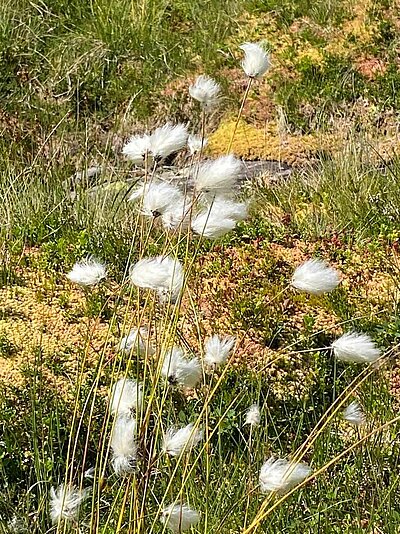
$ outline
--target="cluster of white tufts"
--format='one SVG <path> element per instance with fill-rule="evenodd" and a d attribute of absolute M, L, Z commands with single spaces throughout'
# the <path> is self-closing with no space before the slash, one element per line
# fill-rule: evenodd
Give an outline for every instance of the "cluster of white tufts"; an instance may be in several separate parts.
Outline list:
<path fill-rule="evenodd" d="M 160 225 L 169 232 L 184 232 L 216 240 L 231 231 L 248 216 L 248 204 L 240 198 L 240 178 L 243 173 L 243 163 L 232 154 L 202 161 L 202 155 L 207 145 L 203 126 L 201 135 L 190 134 L 186 125 L 167 123 L 150 132 L 132 136 L 121 152 L 134 164 L 143 167 L 137 171 L 144 174 L 144 179 L 130 195 L 129 200 L 141 216 L 151 220 L 150 228 Z M 109 411 L 112 423 L 109 446 L 112 469 L 117 476 L 129 476 L 150 458 L 145 442 L 151 432 L 145 421 L 156 420 L 162 432 L 162 443 L 152 440 L 157 461 L 179 462 L 183 457 L 187 462 L 196 448 L 198 452 L 204 439 L 204 431 L 199 422 L 177 427 L 163 421 L 160 412 L 152 413 L 150 401 L 146 406 L 146 384 L 124 376 L 112 385 L 109 398 Z M 158 347 L 151 335 L 154 328 L 134 327 L 123 337 L 117 347 L 120 359 L 143 359 L 154 368 L 149 373 L 152 387 L 158 386 L 159 377 L 165 396 L 171 393 L 180 399 L 189 394 L 197 399 L 208 388 L 219 368 L 231 361 L 236 341 L 236 337 L 214 334 L 206 338 L 198 356 L 180 336 L 179 341 L 185 350 L 173 340 Z M 179 259 L 172 254 L 143 257 L 129 267 L 129 281 L 136 287 L 154 292 L 159 302 L 178 305 L 166 307 L 168 320 L 174 321 L 173 314 L 179 307 L 187 276 Z M 284 495 L 306 481 L 313 471 L 306 463 L 271 457 L 262 465 L 259 475 L 259 487 L 262 492 Z M 341 281 L 341 273 L 321 259 L 311 258 L 295 268 L 287 286 L 316 297 L 335 291 Z M 373 364 L 381 358 L 382 352 L 368 335 L 356 332 L 346 332 L 326 348 L 338 361 Z M 53 524 L 62 520 L 77 521 L 80 507 L 89 495 L 89 490 L 63 484 L 56 489 L 51 488 L 50 513 Z M 189 530 L 200 521 L 200 514 L 179 499 L 162 509 L 161 522 L 176 534 Z M 246 94 L 254 80 L 262 77 L 271 66 L 270 57 L 261 44 L 245 43 L 240 47 L 244 53 L 242 67 L 249 79 Z M 201 74 L 189 88 L 189 95 L 201 105 L 203 118 L 221 102 L 221 86 L 210 77 Z M 85 286 L 96 285 L 108 276 L 105 264 L 90 256 L 74 265 L 67 276 L 70 281 Z M 164 160 L 184 149 L 184 160 L 190 163 L 186 173 L 167 179 L 164 174 L 157 173 Z M 248 425 L 250 438 L 261 431 L 261 409 L 255 402 L 246 411 L 243 424 Z M 366 417 L 361 406 L 355 400 L 343 412 L 343 419 L 356 427 L 364 426 Z M 84 478 L 94 478 L 94 471 L 93 467 L 85 472 Z M 202 449 L 209 446 L 208 440 Z"/>

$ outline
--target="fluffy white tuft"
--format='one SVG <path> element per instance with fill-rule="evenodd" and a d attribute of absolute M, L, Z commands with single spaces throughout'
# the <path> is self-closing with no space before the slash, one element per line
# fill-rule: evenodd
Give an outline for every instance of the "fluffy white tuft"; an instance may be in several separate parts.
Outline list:
<path fill-rule="evenodd" d="M 81 505 L 89 495 L 90 491 L 89 489 L 82 489 L 72 486 L 61 484 L 57 489 L 51 488 L 50 493 L 50 513 L 51 519 L 54 524 L 59 522 L 61 520 L 74 520 L 78 519 L 79 509 Z"/>
<path fill-rule="evenodd" d="M 163 126 L 158 128 L 151 134 L 149 144 L 150 142 L 150 151 L 156 160 L 162 159 L 184 148 L 187 142 L 188 136 L 188 131 L 185 125 L 181 124 L 172 125 L 172 124 L 168 122 Z"/>
<path fill-rule="evenodd" d="M 237 179 L 242 167 L 242 163 L 232 155 L 228 155 L 226 156 L 222 156 L 212 161 L 207 161 L 200 165 L 196 176 L 195 177 L 195 189 L 200 192 L 210 196 L 217 194 L 228 196 L 232 195 L 234 187 L 237 183 Z"/>
<path fill-rule="evenodd" d="M 200 362 L 197 358 L 189 359 L 185 358 L 182 349 L 176 346 L 175 346 L 165 355 L 162 368 L 162 374 L 170 383 L 189 388 L 194 388 L 202 378 L 202 370 Z"/>
<path fill-rule="evenodd" d="M 272 456 L 268 461 L 264 463 L 261 469 L 259 477 L 260 487 L 262 492 L 277 492 L 283 494 L 289 491 L 300 483 L 311 474 L 311 468 L 305 463 L 290 462 L 284 459 L 276 459 Z"/>
<path fill-rule="evenodd" d="M 245 56 L 242 62 L 242 67 L 247 76 L 251 78 L 261 78 L 270 67 L 270 58 L 268 54 L 259 44 L 247 42 L 239 47 L 245 52 Z"/>
<path fill-rule="evenodd" d="M 192 98 L 200 102 L 205 109 L 210 109 L 215 106 L 218 102 L 221 89 L 220 85 L 216 81 L 209 77 L 205 75 L 201 75 L 196 79 L 194 84 L 189 87 L 189 93 Z"/>
<path fill-rule="evenodd" d="M 311 294 L 318 295 L 331 291 L 337 287 L 340 282 L 340 276 L 338 272 L 324 261 L 315 259 L 310 259 L 295 269 L 291 283 L 292 286 L 300 290 Z"/>
<path fill-rule="evenodd" d="M 160 256 L 153 258 L 148 258 L 140 260 L 130 268 L 130 278 L 133 284 L 139 287 L 151 289 L 157 291 L 161 301 L 167 301 L 176 302 L 182 292 L 184 280 L 184 274 L 182 266 L 179 261 L 168 256 Z"/>
<path fill-rule="evenodd" d="M 87 257 L 84 261 L 75 263 L 71 271 L 67 274 L 67 278 L 71 281 L 78 284 L 88 286 L 96 284 L 107 276 L 105 264 L 102 263 L 91 257 Z"/>
<path fill-rule="evenodd" d="M 136 135 L 132 137 L 127 144 L 123 147 L 122 151 L 124 155 L 128 157 L 132 162 L 138 165 L 143 164 L 147 154 L 149 154 L 150 150 L 150 136 L 146 134 L 142 136 Z"/>
<path fill-rule="evenodd" d="M 161 519 L 162 523 L 166 525 L 169 528 L 175 533 L 180 533 L 189 529 L 193 526 L 198 523 L 200 516 L 198 512 L 185 504 L 179 505 L 172 504 L 163 509 Z"/>
<path fill-rule="evenodd" d="M 137 451 L 136 437 L 137 425 L 136 420 L 130 417 L 122 416 L 118 416 L 115 420 L 111 438 L 111 447 L 113 454 L 112 464 L 116 474 L 126 474 L 134 471 L 136 465 Z"/>
<path fill-rule="evenodd" d="M 187 230 L 190 225 L 192 205 L 186 198 L 185 200 L 176 204 L 165 211 L 162 215 L 162 222 L 165 229 L 170 230 L 176 230 L 180 228 L 183 231 Z"/>
<path fill-rule="evenodd" d="M 149 344 L 149 336 L 148 329 L 145 327 L 131 329 L 128 335 L 122 338 L 118 346 L 118 351 L 124 352 L 128 354 L 133 350 L 137 351 L 139 354 L 143 354 L 147 353 L 152 354 L 153 350 Z"/>
<path fill-rule="evenodd" d="M 121 378 L 112 386 L 110 405 L 110 409 L 113 414 L 131 416 L 133 411 L 139 411 L 143 403 L 143 387 L 134 380 L 125 378 Z"/>
<path fill-rule="evenodd" d="M 195 429 L 193 424 L 189 424 L 186 426 L 177 430 L 173 427 L 169 428 L 164 435 L 163 446 L 163 452 L 171 456 L 175 457 L 179 456 L 183 452 L 190 452 L 203 438 L 203 431 L 200 429 Z"/>
<path fill-rule="evenodd" d="M 356 332 L 351 332 L 343 335 L 332 343 L 334 354 L 338 359 L 346 362 L 365 363 L 373 363 L 382 355 L 380 350 L 369 336 L 365 334 L 360 334 Z"/>
<path fill-rule="evenodd" d="M 203 138 L 200 136 L 190 134 L 188 138 L 188 147 L 191 155 L 193 155 L 202 151 L 207 146 L 208 142 L 207 138 Z"/>
<path fill-rule="evenodd" d="M 246 417 L 245 422 L 244 424 L 248 424 L 252 426 L 258 426 L 260 423 L 261 418 L 260 413 L 260 409 L 258 405 L 259 404 L 252 404 L 254 405 L 250 406 L 246 413 Z"/>
<path fill-rule="evenodd" d="M 153 182 L 147 185 L 143 185 L 129 197 L 129 201 L 137 201 L 141 199 L 141 209 L 143 214 L 149 217 L 158 217 L 162 215 L 167 211 L 184 202 L 184 197 L 180 189 L 170 184 L 163 182 Z"/>
<path fill-rule="evenodd" d="M 361 407 L 358 402 L 354 401 L 343 411 L 343 418 L 348 422 L 356 426 L 362 426 L 366 423 L 366 418 L 364 413 Z"/>
<path fill-rule="evenodd" d="M 205 237 L 213 239 L 219 238 L 234 228 L 237 222 L 246 218 L 248 214 L 246 203 L 239 203 L 223 198 L 215 198 L 209 206 L 196 215 L 192 222 L 192 228 L 194 232 Z"/>
<path fill-rule="evenodd" d="M 192 222 L 192 230 L 197 234 L 210 239 L 217 239 L 223 236 L 235 228 L 237 222 L 232 219 L 222 219 L 218 216 L 208 216 L 207 212 L 201 212 L 196 216 Z"/>
<path fill-rule="evenodd" d="M 204 360 L 207 365 L 213 366 L 217 366 L 225 363 L 235 343 L 236 339 L 232 336 L 221 337 L 217 335 L 213 335 L 206 340 L 204 347 L 205 357 L 204 355 Z"/>

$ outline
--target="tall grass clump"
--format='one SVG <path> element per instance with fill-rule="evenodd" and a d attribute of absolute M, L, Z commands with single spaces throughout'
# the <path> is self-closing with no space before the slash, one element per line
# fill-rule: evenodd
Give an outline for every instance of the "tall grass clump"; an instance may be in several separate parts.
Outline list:
<path fill-rule="evenodd" d="M 85 183 L 60 184 L 64 194 L 48 213 L 44 187 L 35 195 L 25 180 L 29 213 L 37 213 L 39 227 L 57 235 L 65 214 L 88 227 L 76 239 L 72 254 L 60 254 L 64 282 L 78 287 L 87 312 L 82 321 L 83 348 L 70 375 L 71 391 L 69 403 L 57 394 L 45 404 L 46 377 L 40 375 L 42 352 L 37 349 L 37 364 L 25 370 L 29 388 L 28 417 L 13 424 L 13 409 L 3 421 L 6 451 L 21 444 L 25 453 L 15 459 L 9 454 L 1 472 L 8 485 L 0 502 L 4 531 L 120 533 L 213 532 L 299 531 L 307 523 L 311 530 L 328 529 L 329 510 L 346 509 L 332 533 L 343 527 L 360 529 L 365 519 L 363 508 L 357 505 L 358 490 L 349 482 L 364 477 L 363 499 L 376 491 L 368 521 L 381 523 L 398 486 L 398 475 L 389 476 L 389 484 L 380 484 L 375 468 L 394 442 L 400 417 L 387 408 L 383 415 L 367 411 L 366 397 L 379 397 L 384 367 L 397 346 L 386 349 L 354 323 L 335 325 L 341 334 L 326 333 L 326 342 L 314 347 L 311 337 L 302 340 L 302 350 L 296 342 L 286 345 L 267 366 L 278 365 L 287 352 L 301 359 L 311 354 L 316 368 L 329 370 L 331 383 L 320 383 L 321 398 L 296 398 L 292 404 L 270 393 L 268 382 L 262 373 L 238 372 L 233 364 L 246 334 L 204 322 L 196 297 L 201 292 L 196 265 L 207 251 L 243 224 L 254 204 L 242 191 L 244 164 L 230 152 L 232 140 L 227 139 L 227 153 L 214 159 L 204 157 L 210 112 L 219 104 L 220 86 L 215 80 L 203 75 L 190 87 L 190 94 L 199 104 L 200 131 L 190 131 L 187 125 L 168 121 L 145 132 L 133 132 L 121 151 L 126 160 L 110 172 L 115 179 L 87 188 Z M 280 278 L 271 304 L 283 294 L 288 301 L 298 298 L 321 306 L 339 292 L 343 277 L 339 269 L 320 257 L 311 257 Z M 252 87 L 269 67 L 269 56 L 259 44 L 245 43 L 243 68 L 248 79 L 237 121 Z M 101 317 L 109 322 L 106 338 L 92 361 L 89 352 Z M 108 3 L 91 5 L 99 9 L 96 31 L 107 37 Z M 156 5 L 148 4 L 134 13 L 142 22 Z M 34 224 L 29 232 L 30 244 L 46 241 L 43 235 L 34 236 Z M 166 164 L 178 153 L 183 165 L 171 168 Z M 109 359 L 107 350 L 116 331 L 119 339 Z M 10 220 L 18 221 L 11 207 L 2 208 Z M 17 183 L 8 187 L 10 198 L 19 190 Z M 169 3 L 161 7 L 164 18 L 172 8 Z M 28 469 L 21 458 L 28 458 Z"/>

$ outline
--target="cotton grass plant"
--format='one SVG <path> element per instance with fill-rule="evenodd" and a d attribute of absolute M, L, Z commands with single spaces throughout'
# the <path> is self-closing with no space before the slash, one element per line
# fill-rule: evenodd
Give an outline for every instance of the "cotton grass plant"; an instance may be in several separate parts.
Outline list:
<path fill-rule="evenodd" d="M 132 221 L 132 238 L 123 269 L 80 256 L 71 270 L 66 264 L 64 273 L 70 284 L 77 284 L 88 300 L 103 289 L 114 310 L 109 321 L 109 342 L 117 330 L 120 336 L 111 359 L 107 359 L 107 342 L 99 352 L 93 373 L 88 378 L 89 350 L 83 353 L 76 378 L 76 396 L 68 431 L 67 446 L 60 461 L 65 468 L 36 481 L 48 488 L 46 505 L 41 512 L 43 531 L 55 524 L 57 531 L 124 532 L 254 532 L 271 526 L 272 513 L 306 501 L 323 474 L 372 437 L 389 428 L 398 418 L 377 425 L 373 430 L 343 447 L 330 438 L 342 418 L 355 425 L 357 409 L 344 411 L 356 393 L 384 367 L 387 356 L 367 334 L 345 331 L 325 347 L 312 350 L 341 369 L 340 391 L 323 410 L 316 406 L 314 414 L 303 414 L 300 422 L 286 428 L 281 426 L 279 413 L 267 404 L 262 377 L 255 378 L 256 388 L 231 365 L 244 334 L 219 330 L 206 333 L 194 297 L 193 267 L 204 247 L 229 234 L 248 216 L 248 202 L 243 199 L 239 181 L 241 161 L 230 154 L 213 159 L 203 156 L 207 113 L 219 103 L 219 85 L 208 77 L 200 77 L 191 88 L 190 95 L 201 104 L 202 126 L 196 151 L 188 146 L 192 156 L 195 151 L 199 159 L 191 158 L 184 185 L 179 179 L 166 183 L 160 174 L 165 158 L 183 150 L 190 139 L 186 125 L 168 122 L 149 132 L 132 135 L 121 152 L 129 162 L 142 168 L 142 179 L 129 192 L 125 210 Z M 341 273 L 322 259 L 311 258 L 288 273 L 282 291 L 289 298 L 324 299 L 340 289 Z M 269 69 L 269 57 L 259 45 L 245 43 L 243 68 L 249 79 L 241 110 L 253 83 Z M 187 339 L 185 321 L 195 327 L 197 339 Z M 88 347 L 98 318 L 94 317 L 87 327 Z M 243 429 L 234 414 L 246 412 Z M 322 478 L 325 490 L 336 483 Z M 287 444 L 282 437 L 286 432 L 294 442 Z M 311 430 L 308 434 L 304 431 L 303 416 Z M 290 411 L 291 407 L 281 404 L 281 411 Z M 346 371 L 354 368 L 355 378 Z M 283 346 L 282 354 L 292 348 Z M 271 440 L 271 428 L 277 431 Z"/>

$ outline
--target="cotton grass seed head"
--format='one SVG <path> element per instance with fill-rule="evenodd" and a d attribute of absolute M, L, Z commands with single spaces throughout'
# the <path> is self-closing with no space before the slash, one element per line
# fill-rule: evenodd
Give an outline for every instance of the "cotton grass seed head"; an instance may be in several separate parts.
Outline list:
<path fill-rule="evenodd" d="M 183 231 L 187 230 L 190 226 L 192 206 L 189 200 L 185 199 L 184 200 L 169 207 L 162 215 L 162 222 L 164 229 L 172 231 L 179 230 Z"/>
<path fill-rule="evenodd" d="M 133 284 L 139 287 L 151 289 L 156 291 L 161 301 L 167 301 L 176 302 L 182 292 L 184 280 L 184 275 L 182 266 L 179 261 L 168 256 L 160 256 L 153 258 L 148 258 L 140 260 L 130 268 L 130 279 Z"/>
<path fill-rule="evenodd" d="M 189 134 L 185 125 L 179 124 L 174 125 L 168 122 L 163 126 L 158 128 L 151 134 L 149 142 L 150 146 L 150 151 L 155 160 L 160 160 L 165 158 L 170 155 L 175 153 L 185 147 Z"/>
<path fill-rule="evenodd" d="M 144 162 L 150 151 L 150 136 L 146 134 L 142 135 L 135 135 L 131 137 L 128 143 L 123 147 L 122 151 L 124 155 L 136 165 L 142 165 Z"/>
<path fill-rule="evenodd" d="M 354 401 L 344 410 L 343 415 L 344 420 L 355 426 L 359 427 L 364 425 L 366 421 L 365 415 L 361 407 L 358 402 Z"/>
<path fill-rule="evenodd" d="M 234 229 L 236 226 L 236 221 L 232 219 L 222 219 L 216 214 L 210 214 L 206 211 L 202 211 L 194 218 L 191 226 L 194 233 L 209 239 L 218 239 Z"/>
<path fill-rule="evenodd" d="M 167 211 L 178 205 L 184 201 L 184 197 L 180 189 L 170 184 L 163 182 L 154 182 L 142 186 L 132 194 L 129 198 L 130 201 L 137 201 L 141 202 L 141 211 L 143 215 L 150 217 L 156 218 L 162 215 Z"/>
<path fill-rule="evenodd" d="M 199 522 L 200 516 L 198 512 L 185 504 L 172 504 L 163 509 L 161 517 L 161 522 L 174 532 L 178 534 L 187 530 Z"/>
<path fill-rule="evenodd" d="M 200 102 L 204 109 L 210 109 L 214 107 L 218 104 L 221 87 L 216 81 L 209 77 L 205 75 L 201 75 L 196 79 L 194 84 L 189 87 L 189 93 L 192 98 Z"/>
<path fill-rule="evenodd" d="M 197 135 L 193 135 L 191 134 L 188 138 L 188 142 L 187 144 L 191 155 L 193 155 L 202 152 L 207 145 L 208 144 L 208 140 L 207 139 Z"/>
<path fill-rule="evenodd" d="M 71 271 L 67 274 L 67 278 L 71 281 L 78 284 L 86 286 L 90 286 L 96 284 L 106 277 L 107 273 L 105 264 L 102 263 L 91 256 L 80 262 L 75 263 Z"/>
<path fill-rule="evenodd" d="M 204 354 L 205 352 L 204 360 L 206 365 L 213 366 L 217 366 L 221 365 L 225 363 L 230 353 L 234 346 L 236 340 L 234 337 L 228 336 L 222 337 L 218 335 L 213 335 L 206 340 L 204 346 Z"/>
<path fill-rule="evenodd" d="M 78 487 L 61 484 L 57 489 L 51 488 L 50 493 L 50 514 L 53 524 L 57 523 L 62 520 L 71 521 L 76 521 L 78 518 L 80 506 L 88 497 L 90 493 L 90 489 L 79 489 Z"/>
<path fill-rule="evenodd" d="M 152 348 L 149 343 L 149 333 L 147 327 L 141 327 L 139 328 L 132 328 L 127 336 L 124 336 L 121 340 L 118 346 L 118 351 L 128 354 L 132 351 L 134 351 L 140 354 L 151 354 L 154 352 Z"/>
<path fill-rule="evenodd" d="M 170 384 L 190 388 L 194 388 L 200 382 L 202 375 L 202 370 L 200 362 L 197 358 L 187 359 L 184 355 L 183 351 L 179 347 L 175 346 L 167 352 L 164 358 L 162 369 L 162 375 L 168 380 Z"/>
<path fill-rule="evenodd" d="M 373 363 L 380 358 L 381 354 L 380 350 L 369 336 L 365 334 L 360 334 L 356 332 L 351 332 L 343 335 L 332 343 L 332 347 L 336 358 L 342 361 L 348 362 L 372 364 Z"/>
<path fill-rule="evenodd" d="M 270 58 L 268 54 L 259 44 L 246 42 L 239 47 L 244 51 L 245 55 L 242 63 L 242 67 L 247 76 L 251 78 L 261 78 L 266 72 L 270 67 Z"/>
<path fill-rule="evenodd" d="M 199 165 L 198 171 L 195 177 L 195 187 L 196 191 L 212 198 L 215 195 L 232 196 L 234 192 L 234 188 L 237 182 L 242 169 L 242 162 L 232 155 L 226 156 L 222 156 L 214 160 L 207 161 Z"/>
<path fill-rule="evenodd" d="M 188 425 L 178 430 L 172 427 L 167 430 L 164 436 L 163 445 L 162 449 L 164 453 L 174 457 L 180 456 L 183 452 L 188 453 L 203 439 L 203 431 L 200 429 L 195 429 L 193 424 L 188 424 Z"/>
<path fill-rule="evenodd" d="M 276 492 L 282 494 L 286 493 L 299 484 L 311 474 L 311 468 L 305 463 L 290 462 L 284 459 L 276 459 L 272 456 L 268 461 L 264 463 L 261 469 L 259 477 L 260 488 L 262 492 Z"/>
<path fill-rule="evenodd" d="M 319 295 L 331 291 L 337 287 L 340 282 L 340 276 L 338 272 L 324 261 L 315 259 L 310 259 L 295 269 L 291 283 L 292 286 L 302 291 L 315 295 Z"/>
<path fill-rule="evenodd" d="M 260 411 L 258 404 L 252 404 L 254 405 L 250 406 L 246 413 L 245 425 L 255 426 L 259 426 L 261 418 Z"/>
<path fill-rule="evenodd" d="M 248 214 L 247 204 L 243 203 L 235 202 L 231 200 L 220 197 L 215 197 L 210 203 L 193 218 L 192 225 L 192 229 L 196 234 L 201 235 L 210 239 L 216 239 L 223 236 L 228 232 L 234 229 L 238 221 L 244 220 Z"/>
<path fill-rule="evenodd" d="M 111 448 L 113 452 L 112 464 L 115 473 L 119 475 L 129 474 L 135 470 L 137 455 L 137 445 L 136 440 L 137 424 L 136 420 L 131 417 L 123 416 L 118 416 L 115 421 L 111 437 Z"/>
<path fill-rule="evenodd" d="M 120 415 L 131 416 L 133 412 L 136 412 L 140 410 L 143 403 L 143 387 L 134 380 L 124 378 L 120 378 L 113 386 L 111 392 L 110 409 L 113 414 L 120 416 Z"/>

